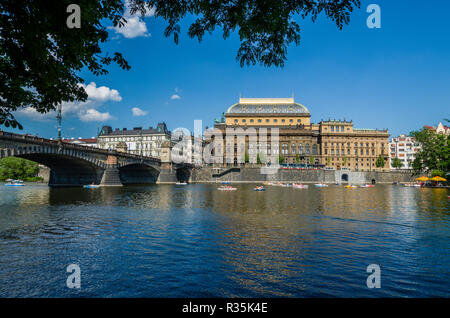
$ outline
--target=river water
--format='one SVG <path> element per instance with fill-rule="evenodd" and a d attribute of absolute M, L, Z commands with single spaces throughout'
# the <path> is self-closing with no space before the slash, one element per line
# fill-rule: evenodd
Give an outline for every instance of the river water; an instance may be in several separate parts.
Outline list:
<path fill-rule="evenodd" d="M 292 189 L 269 186 L 265 192 L 254 192 L 252 184 L 237 184 L 238 192 L 216 191 L 218 184 L 193 184 L 188 186 L 162 185 L 91 189 L 73 188 L 51 188 L 41 185 L 28 185 L 24 187 L 0 187 L 0 296 L 5 297 L 415 297 L 450 296 L 450 214 L 448 190 L 408 188 L 397 185 L 378 185 L 374 188 L 347 189 L 333 185 L 327 188 Z M 66 285 L 68 264 L 77 264 L 81 270 L 81 289 L 69 289 Z M 366 284 L 368 264 L 378 264 L 381 270 L 381 288 L 369 289 Z"/>

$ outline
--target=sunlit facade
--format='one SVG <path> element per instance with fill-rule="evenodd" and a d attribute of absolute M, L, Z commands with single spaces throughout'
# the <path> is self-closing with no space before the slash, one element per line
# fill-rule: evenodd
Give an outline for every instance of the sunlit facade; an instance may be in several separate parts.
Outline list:
<path fill-rule="evenodd" d="M 229 107 L 221 120 L 217 120 L 214 127 L 222 131 L 224 150 L 224 164 L 229 165 L 225 159 L 226 151 L 233 148 L 235 157 L 232 164 L 243 163 L 244 159 L 238 160 L 238 148 L 245 147 L 245 154 L 251 154 L 255 152 L 268 156 L 273 155 L 281 156 L 284 163 L 310 165 L 339 169 L 345 168 L 360 171 L 389 170 L 389 145 L 388 140 L 389 134 L 387 130 L 353 128 L 353 121 L 341 120 L 322 120 L 317 124 L 311 123 L 311 114 L 308 108 L 299 103 L 295 102 L 294 98 L 240 98 L 239 102 Z M 226 143 L 226 128 L 242 128 L 244 133 L 253 127 L 258 133 L 260 128 L 279 128 L 279 143 L 273 146 L 270 145 L 270 135 L 266 145 L 250 143 L 247 135 L 245 139 L 245 145 L 239 144 L 236 137 L 234 144 Z M 376 160 L 381 155 L 385 161 L 384 167 L 380 168 L 376 167 Z"/>

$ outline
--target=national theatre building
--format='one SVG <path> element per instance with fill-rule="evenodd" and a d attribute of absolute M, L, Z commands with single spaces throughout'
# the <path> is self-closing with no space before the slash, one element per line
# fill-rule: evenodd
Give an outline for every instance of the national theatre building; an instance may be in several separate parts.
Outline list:
<path fill-rule="evenodd" d="M 311 123 L 309 110 L 304 106 L 295 102 L 293 98 L 240 98 L 239 102 L 229 107 L 220 120 L 216 120 L 214 127 L 223 133 L 223 145 L 237 156 L 237 147 L 245 147 L 245 155 L 255 153 L 267 155 L 279 155 L 284 162 L 290 164 L 319 165 L 337 169 L 346 168 L 359 171 L 384 170 L 389 170 L 388 145 L 389 134 L 387 130 L 353 128 L 353 121 L 339 120 L 322 120 L 317 124 Z M 226 142 L 226 128 L 242 129 L 244 132 L 252 128 L 258 132 L 262 128 L 268 128 L 269 138 L 265 146 L 249 143 L 249 138 L 245 136 L 245 145 L 239 145 L 236 137 L 233 144 Z M 279 128 L 279 144 L 270 147 L 270 128 Z M 386 163 L 383 168 L 376 168 L 376 161 L 381 155 Z M 234 165 L 239 161 L 234 158 Z"/>

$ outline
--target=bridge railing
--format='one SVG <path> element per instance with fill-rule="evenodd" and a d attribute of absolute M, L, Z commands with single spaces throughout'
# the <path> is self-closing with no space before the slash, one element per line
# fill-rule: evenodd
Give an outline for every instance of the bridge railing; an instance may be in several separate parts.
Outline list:
<path fill-rule="evenodd" d="M 153 157 L 147 156 L 143 156 L 129 153 L 95 147 L 72 144 L 67 142 L 63 142 L 61 146 L 65 149 L 69 149 L 85 151 L 105 154 L 110 155 L 125 156 L 131 158 L 148 160 L 160 162 L 160 158 Z M 46 146 L 58 146 L 58 140 L 52 140 L 36 136 L 29 135 L 23 134 L 18 134 L 7 132 L 0 130 L 0 139 L 4 139 L 14 141 L 23 142 L 27 142 L 39 145 Z"/>

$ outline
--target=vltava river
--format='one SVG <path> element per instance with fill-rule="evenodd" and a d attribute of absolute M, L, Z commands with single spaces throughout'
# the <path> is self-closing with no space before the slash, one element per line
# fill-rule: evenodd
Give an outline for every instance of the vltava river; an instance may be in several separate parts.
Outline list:
<path fill-rule="evenodd" d="M 374 188 L 345 189 L 341 187 L 298 189 L 270 187 L 264 192 L 253 192 L 253 185 L 237 185 L 238 191 L 230 192 L 216 191 L 217 185 L 198 184 L 185 186 L 159 185 L 134 187 L 87 189 L 76 188 L 54 189 L 38 185 L 28 185 L 24 187 L 0 187 L 0 297 L 309 297 L 413 297 L 450 296 L 450 214 L 448 192 L 444 189 L 421 189 L 390 185 L 378 185 Z M 381 269 L 381 289 L 369 289 L 366 284 L 368 264 L 378 264 Z M 81 270 L 81 289 L 70 289 L 65 285 L 69 274 L 65 271 L 69 264 L 78 264 Z"/>

